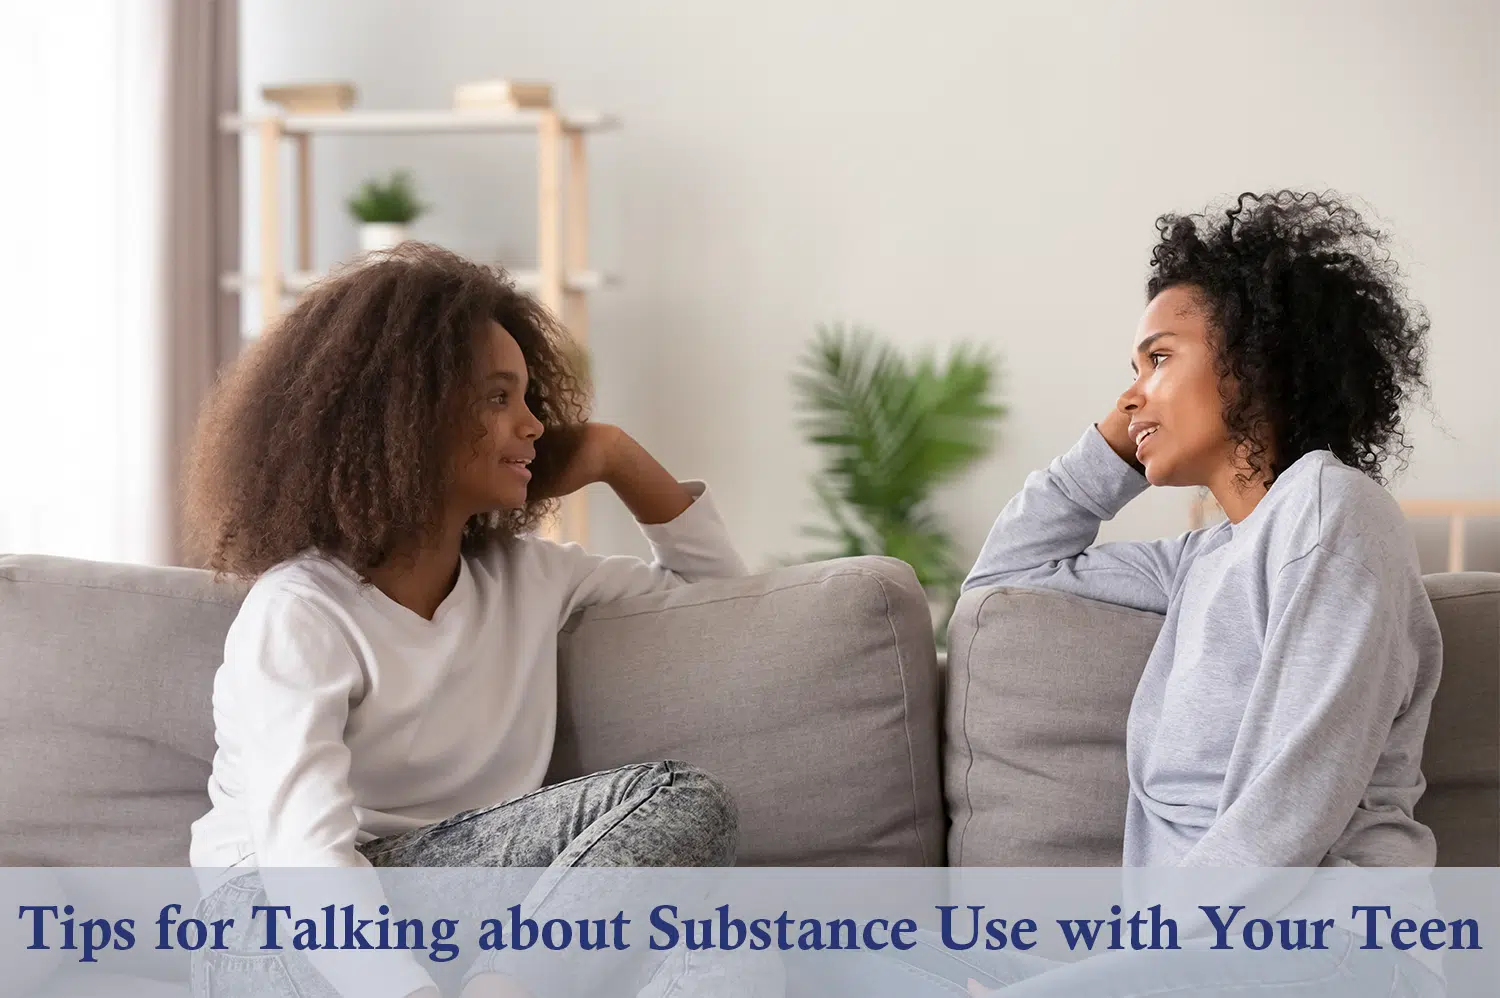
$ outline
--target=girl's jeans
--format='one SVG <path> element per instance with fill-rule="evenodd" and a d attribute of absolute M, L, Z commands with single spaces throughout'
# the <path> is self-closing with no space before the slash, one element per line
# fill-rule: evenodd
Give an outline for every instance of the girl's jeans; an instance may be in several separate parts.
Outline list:
<path fill-rule="evenodd" d="M 628 766 L 571 780 L 503 803 L 467 811 L 413 831 L 368 842 L 359 849 L 374 867 L 548 867 L 523 904 L 526 915 L 539 924 L 567 908 L 567 870 L 582 867 L 726 867 L 735 863 L 738 815 L 731 795 L 717 779 L 684 763 L 666 761 Z M 780 962 L 754 960 L 749 967 L 726 966 L 725 956 L 647 953 L 574 960 L 565 954 L 486 950 L 470 967 L 464 980 L 489 971 L 510 978 L 537 996 L 634 995 L 649 984 L 649 992 L 676 995 L 780 992 Z M 196 951 L 191 968 L 195 995 L 205 998 L 289 994 L 297 998 L 334 998 L 338 994 L 300 951 L 263 952 L 245 947 Z M 219 887 L 199 904 L 197 917 L 209 920 L 268 901 L 254 870 Z M 599 910 L 600 898 L 579 898 Z"/>

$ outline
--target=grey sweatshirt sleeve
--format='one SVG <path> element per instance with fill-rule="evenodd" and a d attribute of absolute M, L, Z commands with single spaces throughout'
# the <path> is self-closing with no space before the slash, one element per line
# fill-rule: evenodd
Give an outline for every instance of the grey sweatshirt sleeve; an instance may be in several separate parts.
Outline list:
<path fill-rule="evenodd" d="M 1429 629 L 1419 617 L 1421 601 L 1410 592 L 1409 579 L 1377 577 L 1365 562 L 1319 546 L 1280 569 L 1271 590 L 1266 636 L 1246 713 L 1228 765 L 1217 817 L 1180 862 L 1185 866 L 1254 867 L 1375 866 L 1406 865 L 1413 855 L 1436 856 L 1430 832 L 1413 818 L 1413 810 L 1425 787 L 1420 764 L 1428 704 L 1412 705 L 1415 675 Z M 1339 843 L 1359 841 L 1357 854 Z"/>
<path fill-rule="evenodd" d="M 1101 522 L 1113 518 L 1128 502 L 1149 487 L 1145 478 L 1115 453 L 1096 428 L 1091 425 L 1077 443 L 1045 469 L 1029 474 L 1022 491 L 1004 507 L 962 589 L 996 585 L 1012 585 L 1056 589 L 1089 598 L 1159 613 L 1164 611 L 1190 534 L 1148 542 L 1116 542 L 1094 545 Z"/>

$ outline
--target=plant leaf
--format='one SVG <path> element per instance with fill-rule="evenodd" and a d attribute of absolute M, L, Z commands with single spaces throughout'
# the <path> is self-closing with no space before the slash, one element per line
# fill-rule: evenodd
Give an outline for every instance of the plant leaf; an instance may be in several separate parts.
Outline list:
<path fill-rule="evenodd" d="M 963 574 L 954 543 L 927 505 L 936 488 L 967 469 L 990 449 L 994 423 L 1006 413 L 1004 407 L 991 400 L 997 363 L 987 351 L 961 344 L 941 365 L 927 352 L 910 361 L 860 327 L 820 327 L 792 377 L 803 432 L 823 453 L 822 467 L 813 484 L 822 510 L 834 526 L 809 535 L 840 544 L 839 550 L 849 554 L 885 554 L 909 562 L 928 591 L 940 596 L 955 592 Z"/>
<path fill-rule="evenodd" d="M 365 181 L 360 187 L 356 195 L 347 202 L 348 209 L 360 221 L 366 223 L 389 223 L 404 224 L 412 221 L 426 211 L 428 206 L 420 202 L 415 194 L 411 176 L 408 171 L 394 171 L 385 182 L 372 179 Z"/>

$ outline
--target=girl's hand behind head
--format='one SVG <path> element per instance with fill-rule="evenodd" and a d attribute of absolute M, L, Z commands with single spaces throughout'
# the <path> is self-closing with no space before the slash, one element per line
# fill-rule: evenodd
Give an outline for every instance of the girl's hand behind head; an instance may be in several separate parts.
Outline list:
<path fill-rule="evenodd" d="M 549 461 L 559 470 L 527 497 L 532 500 L 561 498 L 597 482 L 607 481 L 624 437 L 623 431 L 613 425 L 596 422 L 553 428 L 538 445 L 549 450 Z"/>

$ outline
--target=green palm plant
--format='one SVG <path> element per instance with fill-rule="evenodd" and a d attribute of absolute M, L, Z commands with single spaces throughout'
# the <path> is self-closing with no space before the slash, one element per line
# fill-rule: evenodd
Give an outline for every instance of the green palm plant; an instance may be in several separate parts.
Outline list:
<path fill-rule="evenodd" d="M 793 376 L 803 430 L 825 456 L 812 486 L 829 523 L 804 529 L 803 534 L 826 544 L 813 559 L 872 554 L 893 556 L 909 563 L 931 599 L 950 612 L 965 573 L 954 540 L 930 504 L 937 487 L 958 477 L 991 449 L 994 427 L 1006 409 L 990 397 L 997 377 L 997 362 L 985 349 L 964 345 L 954 348 L 942 364 L 928 351 L 910 360 L 865 329 L 822 326 Z"/>

